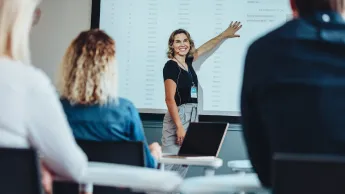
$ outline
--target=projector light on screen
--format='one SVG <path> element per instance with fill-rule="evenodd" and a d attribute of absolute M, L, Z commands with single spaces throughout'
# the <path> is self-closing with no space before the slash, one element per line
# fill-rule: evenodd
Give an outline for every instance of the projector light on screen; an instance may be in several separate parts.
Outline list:
<path fill-rule="evenodd" d="M 229 39 L 222 43 L 208 58 L 204 57 L 194 63 L 199 79 L 199 113 L 206 115 L 221 115 L 240 116 L 240 91 L 242 83 L 242 74 L 245 57 L 248 46 L 259 37 L 292 19 L 292 15 L 288 0 L 163 0 L 101 0 L 100 13 L 100 28 L 104 30 L 115 39 L 119 69 L 119 90 L 120 96 L 130 99 L 142 113 L 165 113 L 167 109 L 165 102 L 165 98 L 163 74 L 163 67 L 168 59 L 166 55 L 169 36 L 175 29 L 184 28 L 189 32 L 197 47 L 216 36 L 228 27 L 231 21 L 241 21 L 243 26 L 238 33 L 242 37 Z"/>

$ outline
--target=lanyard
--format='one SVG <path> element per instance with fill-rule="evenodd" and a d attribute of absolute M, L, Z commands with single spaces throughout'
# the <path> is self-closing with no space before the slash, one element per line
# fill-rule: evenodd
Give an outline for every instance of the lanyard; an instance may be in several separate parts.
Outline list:
<path fill-rule="evenodd" d="M 191 72 L 189 68 L 188 69 L 188 73 L 191 78 L 192 84 L 194 86 L 195 86 L 192 73 Z"/>
<path fill-rule="evenodd" d="M 193 78 L 193 76 L 188 65 L 187 63 L 187 65 L 188 69 L 185 69 L 181 62 L 177 59 L 174 57 L 181 66 L 183 66 L 183 70 L 184 68 L 185 72 L 186 70 L 191 79 L 193 87 L 194 86 L 195 86 Z"/>

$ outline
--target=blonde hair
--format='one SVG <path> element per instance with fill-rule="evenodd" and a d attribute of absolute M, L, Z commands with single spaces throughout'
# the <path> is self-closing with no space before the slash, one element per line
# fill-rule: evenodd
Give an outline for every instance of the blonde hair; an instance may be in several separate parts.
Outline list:
<path fill-rule="evenodd" d="M 117 68 L 115 60 L 115 41 L 103 31 L 98 29 L 85 31 L 80 33 L 78 37 L 74 40 L 68 48 L 63 58 L 63 60 L 60 66 L 60 74 L 58 77 L 58 89 L 62 98 L 68 99 L 71 103 L 84 104 L 106 104 L 110 100 L 117 100 Z"/>
<path fill-rule="evenodd" d="M 0 56 L 7 56 L 15 60 L 17 60 L 27 64 L 31 64 L 30 52 L 29 45 L 29 32 L 33 22 L 34 12 L 40 1 L 41 0 L 0 0 Z"/>
<path fill-rule="evenodd" d="M 168 43 L 168 49 L 167 56 L 170 60 L 171 59 L 173 58 L 175 54 L 174 50 L 173 45 L 175 38 L 176 35 L 180 34 L 184 34 L 186 35 L 188 40 L 190 44 L 190 49 L 187 55 L 187 56 L 192 57 L 195 52 L 196 51 L 194 42 L 191 37 L 188 31 L 187 31 L 183 29 L 178 29 L 174 31 L 170 35 Z"/>

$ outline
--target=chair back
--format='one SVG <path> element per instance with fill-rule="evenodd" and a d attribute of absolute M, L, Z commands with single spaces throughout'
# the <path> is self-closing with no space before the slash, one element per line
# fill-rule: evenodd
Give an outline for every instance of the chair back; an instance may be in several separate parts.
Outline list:
<path fill-rule="evenodd" d="M 77 140 L 77 144 L 81 147 L 88 157 L 89 161 L 98 162 L 103 162 L 120 164 L 136 166 L 143 167 L 147 164 L 145 164 L 144 150 L 144 146 L 143 142 L 123 141 L 112 141 L 114 142 L 106 141 L 99 142 L 97 141 L 81 140 Z"/>
<path fill-rule="evenodd" d="M 301 154 L 285 154 L 279 153 L 274 156 L 273 161 L 273 170 L 272 168 L 273 176 L 273 194 L 307 194 L 305 193 L 320 194 L 345 193 L 345 186 L 344 182 L 345 178 L 345 157 L 340 156 Z"/>
<path fill-rule="evenodd" d="M 136 166 L 144 167 L 145 165 L 144 145 L 143 142 L 123 141 L 99 141 L 81 140 L 77 140 L 77 143 L 85 153 L 88 157 L 89 161 L 96 162 L 102 162 L 120 164 Z M 78 194 L 78 185 L 71 183 L 54 183 L 54 194 Z M 98 186 L 94 186 L 94 190 L 93 194 L 121 194 L 134 193 L 126 189 L 121 189 L 110 187 Z"/>
<path fill-rule="evenodd" d="M 42 194 L 43 190 L 42 190 L 40 170 L 39 160 L 35 151 L 31 149 L 4 148 L 3 148 L 0 148 L 0 194 Z"/>

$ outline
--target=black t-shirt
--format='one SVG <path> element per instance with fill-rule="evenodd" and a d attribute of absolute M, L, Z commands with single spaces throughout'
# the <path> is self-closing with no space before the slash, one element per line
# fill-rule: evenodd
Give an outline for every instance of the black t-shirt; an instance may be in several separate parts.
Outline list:
<path fill-rule="evenodd" d="M 191 89 L 194 82 L 194 86 L 198 88 L 198 81 L 197 76 L 192 66 L 193 58 L 194 57 L 189 57 L 185 59 L 188 66 L 188 71 L 185 70 L 178 65 L 178 63 L 172 60 L 167 61 L 163 69 L 163 75 L 164 81 L 168 79 L 169 79 L 173 80 L 176 84 L 177 86 L 175 95 L 175 99 L 177 106 L 188 103 L 198 103 L 197 98 L 192 98 L 191 95 Z"/>

